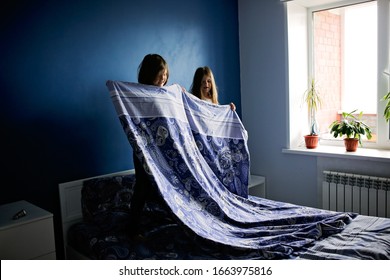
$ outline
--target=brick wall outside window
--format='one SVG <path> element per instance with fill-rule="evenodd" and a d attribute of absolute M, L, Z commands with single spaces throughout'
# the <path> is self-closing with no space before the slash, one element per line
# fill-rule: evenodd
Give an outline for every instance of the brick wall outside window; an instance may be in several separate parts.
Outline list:
<path fill-rule="evenodd" d="M 327 11 L 315 12 L 314 19 L 314 40 L 313 44 L 314 50 L 314 73 L 317 85 L 322 97 L 322 106 L 317 115 L 317 120 L 319 127 L 320 133 L 328 133 L 330 124 L 335 120 L 341 117 L 340 111 L 342 110 L 342 52 L 342 22 L 341 15 Z M 364 121 L 370 125 L 374 133 L 376 133 L 376 117 L 375 113 L 370 115 L 364 115 Z M 372 140 L 376 140 L 374 135 Z"/>

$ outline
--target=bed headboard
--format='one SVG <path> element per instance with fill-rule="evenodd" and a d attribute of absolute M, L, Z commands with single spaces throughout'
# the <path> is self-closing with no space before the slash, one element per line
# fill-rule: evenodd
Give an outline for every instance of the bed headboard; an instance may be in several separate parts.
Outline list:
<path fill-rule="evenodd" d="M 82 220 L 81 197 L 81 192 L 83 185 L 84 181 L 97 178 L 116 176 L 134 174 L 134 169 L 130 169 L 128 170 L 96 176 L 73 181 L 62 183 L 59 184 L 59 193 L 61 212 L 62 229 L 65 259 L 66 259 L 67 247 L 67 233 L 70 226 Z"/>

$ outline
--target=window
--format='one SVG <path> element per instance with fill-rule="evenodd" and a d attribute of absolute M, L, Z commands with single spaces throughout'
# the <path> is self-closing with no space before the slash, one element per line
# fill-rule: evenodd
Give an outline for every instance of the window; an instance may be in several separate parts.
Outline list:
<path fill-rule="evenodd" d="M 380 100 L 389 90 L 389 57 L 389 0 L 365 1 L 344 1 L 324 0 L 321 6 L 309 7 L 303 3 L 314 1 L 297 0 L 288 3 L 289 60 L 290 102 L 290 146 L 295 147 L 303 145 L 303 135 L 308 133 L 307 122 L 307 114 L 302 103 L 302 96 L 311 78 L 314 78 L 322 96 L 323 104 L 317 114 L 317 118 L 322 144 L 343 145 L 341 139 L 335 138 L 329 134 L 329 126 L 333 120 L 341 117 L 341 112 L 362 111 L 364 120 L 372 128 L 374 137 L 370 140 L 363 143 L 364 147 L 383 148 L 390 148 L 389 125 L 383 118 L 384 102 Z"/>
<path fill-rule="evenodd" d="M 337 8 L 320 10 L 312 12 L 313 31 L 311 36 L 313 41 L 313 72 L 323 98 L 323 107 L 318 111 L 317 118 L 322 138 L 331 140 L 333 136 L 328 133 L 328 126 L 332 121 L 341 117 L 341 112 L 351 112 L 355 110 L 364 112 L 363 121 L 371 126 L 373 133 L 372 141 L 375 141 L 377 133 L 376 125 L 377 111 L 377 24 L 377 4 L 375 0 L 370 2 L 352 5 Z"/>

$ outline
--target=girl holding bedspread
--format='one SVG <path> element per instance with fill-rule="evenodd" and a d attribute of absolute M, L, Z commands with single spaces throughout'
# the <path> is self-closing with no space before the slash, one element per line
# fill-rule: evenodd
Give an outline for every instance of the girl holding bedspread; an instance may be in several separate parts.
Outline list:
<path fill-rule="evenodd" d="M 273 201 L 247 195 L 247 190 L 250 162 L 246 131 L 241 121 L 236 113 L 221 106 L 212 106 L 194 96 L 186 95 L 179 85 L 161 87 L 116 81 L 107 81 L 107 87 L 125 133 L 140 162 L 147 161 L 146 177 L 153 176 L 151 182 L 168 206 L 169 213 L 196 242 L 206 241 L 223 246 L 227 249 L 252 250 L 258 257 L 271 259 L 293 257 L 296 252 L 311 245 L 317 240 L 342 231 L 346 225 L 356 216 L 352 213 L 335 212 L 285 203 L 281 205 Z"/>
<path fill-rule="evenodd" d="M 138 232 L 140 221 L 141 213 L 145 204 L 146 200 L 149 200 L 163 202 L 157 189 L 153 187 L 149 177 L 140 159 L 136 154 L 140 155 L 143 153 L 138 153 L 134 150 L 133 155 L 134 166 L 136 177 L 136 182 L 134 188 L 134 192 L 131 203 L 130 215 L 131 223 L 129 231 L 130 235 L 134 237 L 140 237 Z M 163 57 L 157 54 L 147 54 L 138 67 L 138 82 L 142 84 L 158 86 L 161 87 L 167 84 L 169 76 L 169 68 L 167 63 Z"/>
<path fill-rule="evenodd" d="M 218 92 L 213 73 L 211 69 L 207 66 L 203 66 L 205 67 L 200 67 L 196 70 L 193 78 L 193 82 L 191 86 L 190 92 L 199 98 L 214 104 L 219 104 L 218 97 Z M 236 108 L 234 103 L 230 103 L 230 107 L 234 112 Z"/>

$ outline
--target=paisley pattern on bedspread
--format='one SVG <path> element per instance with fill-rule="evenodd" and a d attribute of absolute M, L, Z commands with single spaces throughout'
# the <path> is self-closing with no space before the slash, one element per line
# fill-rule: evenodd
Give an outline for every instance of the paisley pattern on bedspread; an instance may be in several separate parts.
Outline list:
<path fill-rule="evenodd" d="M 131 238 L 126 232 L 131 219 L 125 217 L 129 211 L 135 178 L 134 174 L 101 177 L 84 181 L 81 202 L 83 211 L 84 222 L 73 225 L 68 232 L 68 244 L 79 252 L 91 259 L 166 259 L 170 260 L 203 259 L 274 259 L 285 258 L 314 259 L 390 259 L 390 219 L 364 216 L 358 216 L 340 232 L 324 239 L 314 242 L 314 246 L 310 246 L 294 251 L 292 255 L 276 254 L 271 254 L 265 251 L 227 246 L 201 238 L 193 232 L 188 230 L 172 213 L 168 207 L 155 202 L 147 201 L 143 211 L 139 231 L 145 237 L 140 240 Z M 274 208 L 281 208 L 286 207 L 286 203 L 269 201 Z M 268 201 L 257 197 L 249 198 L 260 204 Z"/>
<path fill-rule="evenodd" d="M 180 86 L 158 87 L 121 82 L 108 81 L 107 84 L 116 110 L 128 140 L 154 180 L 163 197 L 176 217 L 191 231 L 201 238 L 221 245 L 244 249 L 256 250 L 269 258 L 286 258 L 301 248 L 320 238 L 342 231 L 355 215 L 322 210 L 262 199 L 255 199 L 247 194 L 250 160 L 247 145 L 247 134 L 237 114 L 231 110 L 229 106 L 219 106 L 206 103 L 189 94 L 182 91 Z"/>
<path fill-rule="evenodd" d="M 85 181 L 81 192 L 82 198 L 81 204 L 82 208 L 83 220 L 88 223 L 97 225 L 101 231 L 107 231 L 126 230 L 130 225 L 130 212 L 131 200 L 134 190 L 135 180 L 135 176 L 131 175 L 123 176 L 105 177 L 96 179 L 92 179 Z"/>

